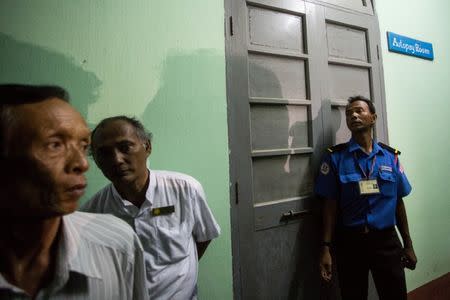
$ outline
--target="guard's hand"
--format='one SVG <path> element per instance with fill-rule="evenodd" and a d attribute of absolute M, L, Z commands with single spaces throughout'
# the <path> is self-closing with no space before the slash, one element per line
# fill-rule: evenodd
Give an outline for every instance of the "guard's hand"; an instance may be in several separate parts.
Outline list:
<path fill-rule="evenodd" d="M 332 277 L 332 260 L 330 252 L 328 247 L 324 246 L 321 252 L 319 266 L 320 266 L 320 270 L 321 278 L 326 282 L 330 282 Z"/>
<path fill-rule="evenodd" d="M 401 258 L 401 259 L 403 266 L 403 267 L 413 270 L 416 268 L 417 260 L 414 250 L 412 247 L 408 247 L 403 249 L 403 254 Z"/>

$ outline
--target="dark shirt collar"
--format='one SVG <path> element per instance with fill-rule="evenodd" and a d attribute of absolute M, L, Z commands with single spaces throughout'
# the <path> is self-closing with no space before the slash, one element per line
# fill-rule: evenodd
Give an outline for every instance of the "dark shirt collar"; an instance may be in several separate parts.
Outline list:
<path fill-rule="evenodd" d="M 367 155 L 363 150 L 361 146 L 352 138 L 351 138 L 348 143 L 348 150 L 350 153 L 355 151 L 360 150 L 360 152 L 365 154 Z M 380 152 L 382 153 L 381 148 L 378 144 L 376 140 L 375 139 L 371 142 L 373 142 L 372 148 L 372 152 L 368 155 L 370 157 Z"/>

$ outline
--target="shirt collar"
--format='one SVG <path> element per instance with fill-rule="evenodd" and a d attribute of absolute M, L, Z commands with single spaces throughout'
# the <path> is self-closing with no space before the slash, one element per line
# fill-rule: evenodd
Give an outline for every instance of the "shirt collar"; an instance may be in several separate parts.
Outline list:
<path fill-rule="evenodd" d="M 68 280 L 71 272 L 75 272 L 83 275 L 87 277 L 102 279 L 101 273 L 97 267 L 97 263 L 90 252 L 90 248 L 80 240 L 81 233 L 79 229 L 84 227 L 75 225 L 71 219 L 70 215 L 66 215 L 62 217 L 61 226 L 58 236 L 58 242 L 56 258 L 54 279 L 46 289 L 54 290 L 63 287 Z M 23 290 L 10 283 L 0 274 L 0 288 L 8 289 L 17 293 L 25 293 Z"/>
<path fill-rule="evenodd" d="M 150 207 L 153 203 L 154 195 L 155 195 L 156 183 L 156 177 L 154 172 L 152 172 L 149 168 L 149 177 L 150 177 L 149 181 L 149 185 L 146 192 L 146 201 L 148 201 L 150 205 Z"/>
<path fill-rule="evenodd" d="M 373 140 L 373 148 L 372 153 L 378 154 L 377 153 L 381 152 L 384 153 L 381 150 L 383 149 L 381 148 L 376 140 Z"/>
<path fill-rule="evenodd" d="M 71 215 L 65 215 L 62 220 L 62 235 L 60 238 L 60 246 L 58 250 L 59 263 L 62 271 L 66 271 L 64 269 L 82 274 L 89 277 L 101 279 L 101 273 L 97 267 L 98 262 L 95 261 L 90 249 L 81 239 L 82 230 L 85 225 L 75 224 L 71 218 Z M 86 219 L 86 226 L 90 226 L 87 224 L 91 220 Z"/>
<path fill-rule="evenodd" d="M 154 173 L 149 169 L 148 168 L 149 178 L 149 183 L 148 187 L 146 191 L 146 197 L 145 201 L 149 203 L 148 204 L 150 207 L 153 203 L 153 201 L 154 191 L 156 187 L 156 177 Z M 131 202 L 121 197 L 121 196 L 118 192 L 113 184 L 111 184 L 112 189 L 113 197 L 126 207 L 135 206 Z"/>
<path fill-rule="evenodd" d="M 359 150 L 363 152 L 364 152 L 359 144 L 352 138 L 351 138 L 349 142 L 348 149 L 349 152 L 353 152 Z M 373 143 L 372 148 L 373 146 L 372 152 L 368 155 L 370 156 L 374 155 L 381 151 L 381 148 L 378 144 L 378 143 L 374 138 L 372 142 Z"/>
<path fill-rule="evenodd" d="M 356 142 L 352 137 L 349 142 L 348 149 L 349 152 L 353 152 L 359 149 L 360 149 L 360 147 L 358 143 L 356 143 Z"/>
<path fill-rule="evenodd" d="M 4 278 L 2 274 L 0 274 L 0 289 L 6 289 L 11 290 L 16 293 L 26 293 L 23 290 L 11 284 Z"/>

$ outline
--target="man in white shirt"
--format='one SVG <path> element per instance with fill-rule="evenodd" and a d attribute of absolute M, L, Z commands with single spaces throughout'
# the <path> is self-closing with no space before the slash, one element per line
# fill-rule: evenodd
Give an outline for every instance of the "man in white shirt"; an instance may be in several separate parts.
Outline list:
<path fill-rule="evenodd" d="M 149 294 L 151 299 L 196 299 L 197 295 L 196 282 L 197 284 L 198 261 L 204 253 L 211 240 L 220 234 L 220 229 L 207 205 L 204 191 L 200 183 L 190 176 L 174 172 L 149 170 L 145 164 L 151 152 L 151 136 L 137 119 L 121 116 L 117 116 L 102 120 L 92 133 L 92 152 L 94 160 L 104 174 L 112 183 L 103 188 L 82 207 L 84 211 L 113 214 L 131 225 L 138 235 L 144 247 Z"/>
<path fill-rule="evenodd" d="M 86 187 L 85 173 L 89 167 L 86 154 L 90 141 L 90 132 L 83 118 L 68 102 L 68 94 L 61 87 L 8 84 L 0 86 L 0 218 L 0 299 L 76 299 L 123 300 L 148 299 L 145 276 L 143 250 L 138 237 L 123 221 L 112 216 L 75 212 L 78 202 Z"/>

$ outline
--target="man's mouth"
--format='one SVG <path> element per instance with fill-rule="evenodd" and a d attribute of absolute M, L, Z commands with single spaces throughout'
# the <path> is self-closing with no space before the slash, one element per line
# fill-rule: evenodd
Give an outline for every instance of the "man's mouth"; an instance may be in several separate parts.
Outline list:
<path fill-rule="evenodd" d="M 67 189 L 67 192 L 73 196 L 78 198 L 82 196 L 85 192 L 85 191 L 87 184 L 85 183 L 82 183 L 74 185 Z"/>
<path fill-rule="evenodd" d="M 122 177 L 127 175 L 132 171 L 129 169 L 116 169 L 113 171 L 115 176 Z"/>

